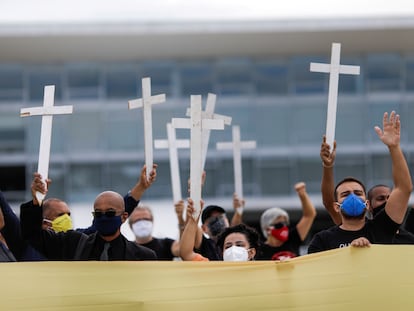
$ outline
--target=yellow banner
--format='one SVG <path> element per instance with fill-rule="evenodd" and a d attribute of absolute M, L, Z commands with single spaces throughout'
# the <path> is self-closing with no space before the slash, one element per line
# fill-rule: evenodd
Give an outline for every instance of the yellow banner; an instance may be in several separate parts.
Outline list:
<path fill-rule="evenodd" d="M 261 261 L 242 263 L 208 262 L 44 262 L 22 263 L 0 263 L 1 286 L 0 291 L 0 310 L 155 310 L 159 311 L 188 310 L 196 311 L 211 310 L 359 310 L 414 310 L 414 247 L 406 245 L 374 245 L 366 249 L 359 249 L 349 247 L 316 254 L 303 256 L 284 262 Z"/>

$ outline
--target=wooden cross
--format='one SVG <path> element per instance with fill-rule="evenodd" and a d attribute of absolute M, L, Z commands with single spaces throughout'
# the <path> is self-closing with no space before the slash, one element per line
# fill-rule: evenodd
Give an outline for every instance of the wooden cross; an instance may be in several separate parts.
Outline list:
<path fill-rule="evenodd" d="M 224 130 L 224 120 L 220 119 L 208 119 L 202 117 L 201 103 L 202 103 L 201 95 L 191 95 L 191 112 L 190 119 L 180 118 L 173 118 L 172 123 L 173 127 L 190 129 L 190 148 L 191 152 L 190 159 L 190 195 L 194 203 L 195 212 L 192 216 L 196 219 L 201 212 L 201 204 L 200 206 L 201 194 L 202 164 L 202 150 L 203 146 L 202 139 L 202 131 L 206 129 L 210 129 Z"/>
<path fill-rule="evenodd" d="M 161 103 L 166 101 L 166 97 L 165 94 L 151 96 L 151 79 L 148 77 L 142 79 L 142 99 L 137 99 L 128 101 L 128 108 L 133 109 L 143 107 L 144 134 L 144 147 L 145 157 L 146 171 L 147 177 L 149 180 L 150 173 L 153 167 L 153 146 L 152 123 L 152 105 Z"/>
<path fill-rule="evenodd" d="M 243 193 L 242 168 L 241 153 L 241 149 L 252 149 L 256 148 L 256 141 L 241 141 L 240 130 L 240 126 L 232 126 L 232 142 L 218 142 L 215 147 L 220 150 L 227 149 L 233 149 L 233 159 L 234 175 L 235 191 L 238 196 L 242 199 L 243 197 Z M 236 211 L 241 214 L 243 213 L 242 206 Z"/>
<path fill-rule="evenodd" d="M 25 117 L 38 115 L 42 116 L 41 132 L 37 173 L 38 172 L 42 176 L 42 180 L 47 187 L 46 180 L 48 177 L 48 173 L 50 157 L 50 151 L 52 131 L 52 127 L 53 115 L 60 114 L 73 114 L 73 106 L 60 106 L 58 107 L 54 106 L 54 99 L 55 85 L 49 85 L 44 87 L 44 99 L 42 107 L 22 108 L 20 112 L 20 117 Z M 36 192 L 36 197 L 40 205 L 41 205 L 45 195 L 39 192 Z"/>
<path fill-rule="evenodd" d="M 181 182 L 179 168 L 178 152 L 177 149 L 180 148 L 190 148 L 190 141 L 187 139 L 176 140 L 176 132 L 171 123 L 167 123 L 167 140 L 154 140 L 154 147 L 158 149 L 169 149 L 170 168 L 171 180 L 173 196 L 174 204 L 182 199 L 181 188 Z"/>
<path fill-rule="evenodd" d="M 202 118 L 211 119 L 221 119 L 223 120 L 225 125 L 231 125 L 232 119 L 231 117 L 213 113 L 215 112 L 216 95 L 212 93 L 208 93 L 205 111 L 202 111 Z M 210 130 L 208 129 L 203 129 L 202 142 L 203 140 L 202 161 L 202 170 L 204 170 L 207 154 L 210 135 Z M 191 109 L 187 109 L 187 110 L 186 116 L 190 116 L 191 112 Z"/>
<path fill-rule="evenodd" d="M 310 71 L 315 72 L 330 73 L 329 85 L 328 106 L 327 112 L 326 135 L 326 141 L 330 146 L 332 152 L 333 144 L 335 137 L 336 118 L 337 104 L 338 90 L 339 74 L 345 74 L 360 75 L 360 66 L 340 65 L 340 51 L 341 47 L 340 43 L 333 43 L 331 53 L 331 64 L 317 63 L 310 63 Z"/>

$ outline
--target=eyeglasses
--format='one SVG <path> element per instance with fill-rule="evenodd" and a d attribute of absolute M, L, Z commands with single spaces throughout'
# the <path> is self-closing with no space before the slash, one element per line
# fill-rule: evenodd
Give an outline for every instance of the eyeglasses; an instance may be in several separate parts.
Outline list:
<path fill-rule="evenodd" d="M 109 210 L 104 212 L 102 211 L 93 211 L 92 214 L 95 218 L 99 218 L 103 216 L 104 214 L 107 217 L 112 217 L 116 216 L 116 211 L 112 210 Z"/>

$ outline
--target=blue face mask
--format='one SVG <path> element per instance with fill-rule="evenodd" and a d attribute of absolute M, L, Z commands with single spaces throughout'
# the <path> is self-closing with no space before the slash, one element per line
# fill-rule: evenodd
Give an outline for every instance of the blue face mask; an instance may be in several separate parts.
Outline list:
<path fill-rule="evenodd" d="M 121 216 L 117 216 L 109 217 L 105 215 L 103 215 L 99 217 L 95 217 L 93 220 L 93 225 L 96 229 L 99 234 L 103 236 L 110 236 L 114 234 L 119 229 L 122 224 Z"/>
<path fill-rule="evenodd" d="M 362 215 L 364 212 L 366 207 L 366 203 L 359 197 L 357 196 L 353 193 L 351 193 L 351 194 L 347 196 L 341 204 L 339 204 L 341 209 L 346 215 L 354 217 Z"/>

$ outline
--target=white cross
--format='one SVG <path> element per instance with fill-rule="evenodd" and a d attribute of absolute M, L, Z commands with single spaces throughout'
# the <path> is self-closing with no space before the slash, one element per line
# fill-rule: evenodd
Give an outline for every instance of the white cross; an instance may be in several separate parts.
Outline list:
<path fill-rule="evenodd" d="M 54 106 L 54 99 L 55 85 L 49 85 L 44 87 L 44 97 L 43 106 L 41 107 L 22 108 L 20 112 L 20 117 L 25 117 L 39 115 L 43 116 L 42 117 L 41 133 L 40 142 L 38 164 L 38 168 L 37 172 L 42 175 L 42 180 L 46 186 L 46 179 L 48 178 L 48 174 L 50 155 L 50 151 L 52 131 L 52 127 L 53 115 L 58 114 L 73 114 L 73 106 L 60 106 L 58 107 Z M 39 192 L 36 192 L 36 197 L 40 205 L 41 205 L 45 195 Z"/>
<path fill-rule="evenodd" d="M 232 142 L 218 142 L 215 147 L 220 150 L 227 149 L 232 149 L 233 151 L 234 180 L 235 184 L 235 192 L 242 200 L 243 196 L 243 191 L 242 168 L 241 153 L 241 149 L 256 149 L 256 141 L 241 141 L 240 128 L 239 126 L 232 126 Z M 241 214 L 243 213 L 242 206 L 236 211 Z"/>
<path fill-rule="evenodd" d="M 174 128 L 189 128 L 191 133 L 190 144 L 191 151 L 190 160 L 190 195 L 194 203 L 195 212 L 194 212 L 193 216 L 196 220 L 201 211 L 201 207 L 200 203 L 201 197 L 202 161 L 202 133 L 203 129 L 211 129 L 224 130 L 224 120 L 220 119 L 212 119 L 202 118 L 201 102 L 202 102 L 200 95 L 191 95 L 191 114 L 190 119 L 180 118 L 172 118 L 172 124 Z"/>
<path fill-rule="evenodd" d="M 224 120 L 224 124 L 227 125 L 231 125 L 232 119 L 231 117 L 226 116 L 214 113 L 216 100 L 216 95 L 212 93 L 208 93 L 205 111 L 202 111 L 202 118 L 211 119 L 220 119 Z M 202 139 L 203 143 L 202 160 L 202 170 L 204 170 L 207 154 L 210 135 L 210 130 L 208 129 L 203 129 L 203 135 Z M 190 117 L 191 111 L 190 107 L 187 111 L 186 115 Z"/>
<path fill-rule="evenodd" d="M 165 102 L 166 98 L 165 94 L 151 96 L 151 79 L 147 77 L 142 79 L 142 99 L 137 99 L 128 101 L 128 108 L 133 109 L 143 107 L 144 134 L 144 147 L 145 157 L 146 171 L 147 177 L 149 180 L 150 173 L 153 167 L 153 146 L 152 123 L 152 105 L 161 103 Z"/>
<path fill-rule="evenodd" d="M 154 140 L 154 147 L 158 149 L 169 149 L 170 168 L 171 180 L 173 196 L 174 204 L 182 199 L 181 188 L 181 182 L 180 175 L 179 171 L 178 148 L 190 148 L 190 141 L 187 139 L 176 140 L 176 132 L 171 123 L 167 123 L 167 140 Z"/>
<path fill-rule="evenodd" d="M 333 43 L 331 53 L 331 64 L 315 63 L 310 63 L 310 71 L 326 73 L 330 73 L 329 85 L 328 106 L 327 112 L 326 135 L 326 141 L 330 146 L 332 152 L 333 147 L 333 143 L 335 138 L 336 116 L 337 106 L 338 88 L 339 74 L 345 74 L 360 75 L 360 66 L 340 65 L 340 51 L 341 47 L 340 43 Z"/>

